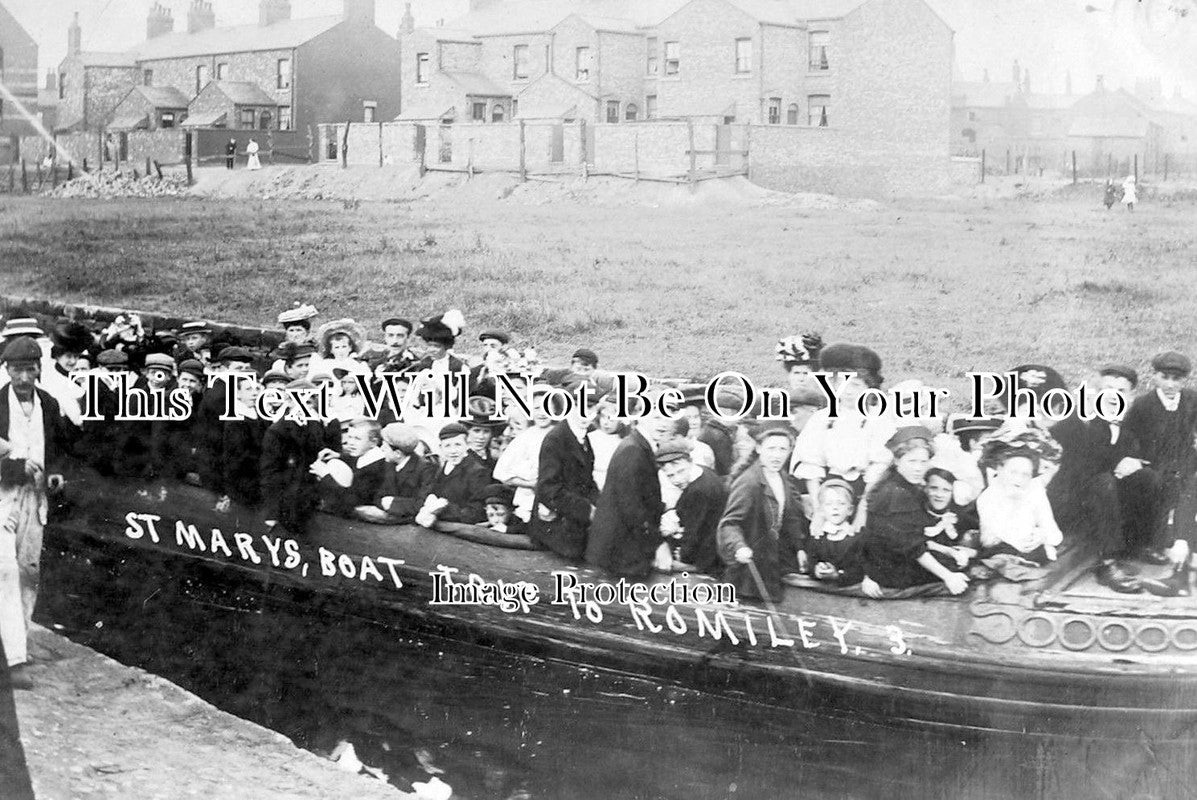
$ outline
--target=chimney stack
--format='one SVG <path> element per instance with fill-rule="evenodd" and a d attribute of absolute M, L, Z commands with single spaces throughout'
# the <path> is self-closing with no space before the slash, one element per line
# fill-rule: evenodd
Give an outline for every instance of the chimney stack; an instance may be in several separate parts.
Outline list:
<path fill-rule="evenodd" d="M 73 55 L 78 55 L 81 51 L 81 29 L 79 21 L 79 12 L 74 12 L 73 19 L 68 29 L 68 54 Z"/>
<path fill-rule="evenodd" d="M 375 0 L 344 0 L 343 11 L 343 16 L 346 21 L 369 25 L 375 25 L 376 15 Z"/>
<path fill-rule="evenodd" d="M 291 17 L 291 9 L 290 0 L 260 0 L 259 5 L 259 25 L 265 27 L 281 21 L 288 21 Z"/>
<path fill-rule="evenodd" d="M 401 20 L 400 29 L 400 35 L 409 34 L 414 31 L 415 23 L 411 8 L 411 2 L 406 2 L 403 16 Z"/>
<path fill-rule="evenodd" d="M 171 10 L 156 1 L 151 8 L 147 17 L 146 30 L 146 39 L 152 39 L 173 32 L 174 28 L 174 22 Z"/>
<path fill-rule="evenodd" d="M 196 33 L 214 28 L 216 24 L 215 15 L 211 0 L 193 0 L 188 13 L 187 27 L 188 33 Z"/>

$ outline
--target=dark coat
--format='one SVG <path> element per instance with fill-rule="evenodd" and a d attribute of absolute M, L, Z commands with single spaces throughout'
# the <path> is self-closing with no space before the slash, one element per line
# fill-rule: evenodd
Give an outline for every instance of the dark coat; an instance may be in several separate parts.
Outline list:
<path fill-rule="evenodd" d="M 349 487 L 341 487 L 331 476 L 326 475 L 318 480 L 323 512 L 345 516 L 352 516 L 355 507 L 372 505 L 388 474 L 395 472 L 379 452 L 379 458 L 363 466 L 357 466 L 356 459 L 343 459 L 353 472 Z"/>
<path fill-rule="evenodd" d="M 420 503 L 421 507 L 428 496 L 433 495 L 448 500 L 450 504 L 437 515 L 439 521 L 478 524 L 486 520 L 485 503 L 491 476 L 478 460 L 467 457 L 446 476 L 443 466 L 436 468 L 424 488 Z"/>
<path fill-rule="evenodd" d="M 267 519 L 277 520 L 286 530 L 302 535 L 306 533 L 309 522 L 318 505 L 317 480 L 308 470 L 324 447 L 340 450 L 339 428 L 334 438 L 334 428 L 317 421 L 309 421 L 302 424 L 284 418 L 270 425 L 263 437 L 260 476 L 264 512 Z"/>
<path fill-rule="evenodd" d="M 783 589 L 782 574 L 798 571 L 797 552 L 805 536 L 807 525 L 796 485 L 790 476 L 780 473 L 787 494 L 784 509 L 779 509 L 776 498 L 765 477 L 763 467 L 755 462 L 733 481 L 717 534 L 718 552 L 726 565 L 724 580 L 735 586 L 738 597 L 760 598 L 761 594 L 748 566 L 735 562 L 735 553 L 742 545 L 752 549 L 754 561 L 770 599 L 775 602 L 781 599 Z"/>
<path fill-rule="evenodd" d="M 664 510 L 653 450 L 644 435 L 634 429 L 617 447 L 610 462 L 604 487 L 598 499 L 586 547 L 586 561 L 620 577 L 643 577 L 649 574 L 654 554 L 662 540 L 659 529 L 661 516 Z"/>
<path fill-rule="evenodd" d="M 703 423 L 697 438 L 710 447 L 715 457 L 715 472 L 720 476 L 728 476 L 735 462 L 735 442 L 734 431 L 719 420 L 709 419 Z"/>
<path fill-rule="evenodd" d="M 1184 479 L 1197 471 L 1197 454 L 1193 446 L 1193 438 L 1197 428 L 1197 393 L 1184 388 L 1181 392 L 1177 412 L 1166 412 L 1155 390 L 1136 399 L 1127 413 L 1123 423 L 1124 433 L 1130 433 L 1136 438 L 1143 458 L 1165 479 Z"/>
<path fill-rule="evenodd" d="M 261 459 L 265 434 L 271 423 L 265 420 L 248 418 L 221 422 L 215 451 L 212 455 L 214 462 L 210 473 L 213 479 L 212 489 L 245 506 L 256 507 L 262 500 L 260 477 Z"/>
<path fill-rule="evenodd" d="M 412 523 L 428 494 L 427 489 L 437 468 L 436 464 L 417 455 L 413 455 L 398 469 L 390 468 L 385 473 L 373 503 L 382 509 L 382 498 L 391 497 L 393 501 L 389 509 L 385 509 L 389 517 L 397 524 Z"/>
<path fill-rule="evenodd" d="M 542 546 L 570 559 L 580 559 L 584 555 L 591 521 L 591 513 L 600 493 L 593 479 L 594 455 L 587 440 L 580 443 L 566 422 L 558 422 L 546 435 L 540 450 L 536 496 L 528 534 Z M 540 519 L 539 510 L 541 504 L 558 516 L 551 522 Z"/>
<path fill-rule="evenodd" d="M 681 561 L 694 565 L 698 573 L 719 574 L 722 564 L 719 556 L 717 542 L 717 531 L 723 515 L 728 497 L 728 491 L 722 478 L 707 468 L 702 468 L 702 473 L 680 494 L 675 507 L 683 531 L 678 554 Z"/>
<path fill-rule="evenodd" d="M 44 466 L 46 474 L 60 473 L 63 467 L 63 462 L 71 450 L 75 436 L 75 427 L 61 412 L 59 404 L 50 394 L 35 386 L 34 390 L 41 404 L 45 462 Z M 0 439 L 9 439 L 10 386 L 0 387 Z"/>
<path fill-rule="evenodd" d="M 937 582 L 937 578 L 917 561 L 928 549 L 924 529 L 937 522 L 926 508 L 923 487 L 907 482 L 891 467 L 882 480 L 877 483 L 869 494 L 867 523 L 863 532 L 862 557 L 865 575 L 886 588 L 901 589 Z"/>

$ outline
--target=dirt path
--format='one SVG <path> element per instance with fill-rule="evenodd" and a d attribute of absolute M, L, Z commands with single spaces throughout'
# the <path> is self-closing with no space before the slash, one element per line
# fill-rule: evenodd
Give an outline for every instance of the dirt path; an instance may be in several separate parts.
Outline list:
<path fill-rule="evenodd" d="M 35 689 L 15 693 L 22 740 L 38 800 L 76 800 L 83 797 L 140 800 L 184 798 L 282 800 L 338 798 L 373 799 L 413 797 L 371 777 L 348 774 L 332 763 L 296 747 L 282 735 L 222 712 L 164 679 L 123 665 L 39 627 L 32 636 L 31 654 L 39 663 L 31 670 Z"/>

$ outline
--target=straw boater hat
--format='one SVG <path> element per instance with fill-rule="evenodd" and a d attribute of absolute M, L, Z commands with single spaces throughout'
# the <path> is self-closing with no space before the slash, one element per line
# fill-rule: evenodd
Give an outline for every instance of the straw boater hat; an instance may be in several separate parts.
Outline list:
<path fill-rule="evenodd" d="M 419 329 L 415 332 L 418 337 L 428 342 L 439 344 L 448 347 L 453 347 L 456 337 L 460 335 L 465 325 L 464 317 L 458 309 L 452 309 L 442 314 L 422 320 Z"/>
<path fill-rule="evenodd" d="M 319 313 L 315 307 L 309 304 L 301 304 L 297 300 L 292 308 L 280 313 L 277 318 L 278 323 L 284 327 L 294 324 L 299 324 L 310 329 L 310 320 L 318 315 Z"/>
<path fill-rule="evenodd" d="M 0 330 L 0 339 L 23 336 L 41 337 L 46 334 L 39 326 L 35 318 L 13 318 L 6 321 L 2 330 Z"/>
<path fill-rule="evenodd" d="M 199 334 L 212 335 L 212 330 L 208 324 L 202 321 L 191 321 L 183 324 L 178 330 L 179 337 L 195 334 Z"/>
<path fill-rule="evenodd" d="M 322 353 L 328 353 L 330 340 L 334 336 L 340 334 L 348 336 L 352 343 L 353 353 L 360 353 L 366 342 L 365 328 L 352 319 L 346 318 L 331 321 L 321 325 L 318 331 L 318 338 Z"/>

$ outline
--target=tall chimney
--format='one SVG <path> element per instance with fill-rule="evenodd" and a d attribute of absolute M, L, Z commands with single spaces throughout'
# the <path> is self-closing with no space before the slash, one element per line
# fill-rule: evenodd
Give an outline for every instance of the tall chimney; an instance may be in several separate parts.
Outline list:
<path fill-rule="evenodd" d="M 375 0 L 344 0 L 343 15 L 346 21 L 362 24 L 374 25 L 376 17 L 375 12 Z"/>
<path fill-rule="evenodd" d="M 74 12 L 73 19 L 68 29 L 68 53 L 71 55 L 78 55 L 81 51 L 81 29 L 78 12 Z"/>
<path fill-rule="evenodd" d="M 260 0 L 259 5 L 259 26 L 267 26 L 281 21 L 285 21 L 291 19 L 291 9 L 290 0 Z"/>
<path fill-rule="evenodd" d="M 187 27 L 188 33 L 196 33 L 214 28 L 216 24 L 215 14 L 210 0 L 193 0 L 188 12 Z"/>
<path fill-rule="evenodd" d="M 146 28 L 146 39 L 152 39 L 173 32 L 174 26 L 173 16 L 171 10 L 156 1 L 151 8 L 147 17 Z"/>
<path fill-rule="evenodd" d="M 400 34 L 408 34 L 414 31 L 415 23 L 411 8 L 412 6 L 411 2 L 406 2 L 403 16 L 401 20 L 400 29 Z"/>

